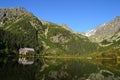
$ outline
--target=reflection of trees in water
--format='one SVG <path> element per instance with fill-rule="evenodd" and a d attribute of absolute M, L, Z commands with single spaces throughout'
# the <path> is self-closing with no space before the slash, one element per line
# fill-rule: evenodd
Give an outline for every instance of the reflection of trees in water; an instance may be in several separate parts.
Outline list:
<path fill-rule="evenodd" d="M 102 60 L 102 64 L 104 65 L 116 67 L 115 66 L 117 67 L 119 64 L 120 66 L 120 59 L 119 58 L 115 58 L 117 59 L 114 59 Z"/>
<path fill-rule="evenodd" d="M 34 80 L 35 78 L 35 73 L 36 69 L 34 65 L 23 65 L 18 63 L 18 57 L 17 59 L 15 55 L 14 59 L 13 57 L 11 58 L 12 57 L 7 58 L 9 57 L 3 59 L 2 63 L 3 61 L 3 63 L 0 67 L 0 80 Z"/>
<path fill-rule="evenodd" d="M 76 80 L 80 80 L 84 79 L 85 80 L 91 72 L 94 72 L 92 71 L 96 72 L 97 67 L 89 63 L 84 62 L 77 60 L 63 60 L 65 59 L 59 60 L 54 60 L 56 61 L 52 60 L 48 60 L 50 59 L 46 60 L 45 59 L 46 63 L 41 67 L 41 70 L 38 72 L 37 77 L 39 79 L 49 80 L 47 79 L 52 80 L 74 80 L 72 79 Z M 44 65 L 44 71 L 42 68 L 43 68 Z M 52 64 L 49 63 L 52 62 Z M 47 64 L 48 63 L 50 64 Z"/>
<path fill-rule="evenodd" d="M 96 77 L 102 76 L 106 76 L 106 79 L 103 80 L 108 80 L 107 77 L 109 77 L 109 80 L 111 80 L 110 77 L 113 76 L 108 71 L 108 69 L 112 73 L 114 74 L 114 78 L 118 78 L 118 77 L 120 74 L 120 72 L 112 71 L 111 68 L 106 68 L 107 62 L 109 63 L 110 61 L 105 62 L 104 61 L 105 66 L 103 65 L 98 64 L 94 62 L 90 61 L 82 60 L 72 59 L 66 60 L 68 59 L 50 59 L 38 58 L 34 58 L 32 59 L 28 57 L 29 58 L 20 58 L 22 59 L 16 58 L 8 58 L 1 60 L 1 57 L 0 60 L 4 62 L 0 62 L 0 80 L 32 80 L 85 80 L 89 77 L 90 78 L 88 80 L 92 78 L 93 78 L 93 76 L 98 76 Z M 30 65 L 25 65 L 17 63 L 20 61 L 20 62 L 25 61 L 34 61 L 34 63 Z M 100 71 L 104 69 L 105 71 Z M 88 76 L 92 76 L 91 77 L 90 77 Z M 110 75 L 112 76 L 109 76 Z"/>
<path fill-rule="evenodd" d="M 110 68 L 106 67 L 107 64 L 109 64 L 110 61 L 104 61 L 104 64 L 103 61 L 100 62 L 101 64 L 98 63 L 98 64 L 94 62 L 91 62 L 91 61 L 81 61 L 81 60 L 66 60 L 66 59 L 65 60 L 64 59 L 59 60 L 59 59 L 55 59 L 55 60 L 54 59 L 45 59 L 44 62 L 43 66 L 42 66 L 40 71 L 39 70 L 36 77 L 38 79 L 48 80 L 49 79 L 49 80 L 86 80 L 88 78 L 88 76 L 94 77 L 93 76 L 97 76 L 97 79 L 90 79 L 90 77 L 89 78 L 88 80 L 97 80 L 98 79 L 98 80 L 102 80 L 102 78 L 100 79 L 100 77 L 104 77 L 104 79 L 103 80 L 112 80 L 112 78 L 114 78 L 113 80 L 116 78 L 116 80 L 120 80 L 118 79 L 119 78 L 119 75 L 116 74 L 120 74 L 120 72 L 117 72 L 117 71 L 112 70 L 113 68 L 110 67 Z M 114 73 L 114 76 L 117 76 L 117 77 L 113 77 L 113 75 L 110 74 L 110 71 L 112 71 L 111 73 Z M 113 62 L 111 62 L 110 64 L 113 64 L 114 65 L 115 62 L 113 61 Z M 101 69 L 106 69 L 106 71 L 103 70 L 103 71 Z M 110 70 L 110 71 L 107 71 L 107 70 Z M 43 68 L 45 68 L 43 69 Z M 101 71 L 99 72 L 99 71 Z M 102 65 L 101 65 L 102 64 Z M 105 65 L 106 64 L 106 65 Z M 108 65 L 109 66 L 109 65 Z"/>
<path fill-rule="evenodd" d="M 99 65 L 109 67 L 113 68 L 111 67 L 118 68 L 120 64 L 120 59 L 99 59 L 97 60 L 96 60 L 89 62 L 95 65 Z"/>

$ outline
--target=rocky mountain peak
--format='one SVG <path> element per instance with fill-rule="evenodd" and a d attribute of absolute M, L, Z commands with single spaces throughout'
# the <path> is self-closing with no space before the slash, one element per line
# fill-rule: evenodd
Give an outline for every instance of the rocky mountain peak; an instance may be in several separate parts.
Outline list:
<path fill-rule="evenodd" d="M 113 20 L 117 21 L 120 21 L 120 16 L 116 16 L 117 17 Z"/>
<path fill-rule="evenodd" d="M 73 33 L 77 33 L 75 32 L 66 25 L 68 24 L 62 24 L 59 26 L 61 26 L 67 30 Z"/>
<path fill-rule="evenodd" d="M 29 12 L 24 8 L 20 7 L 22 8 L 0 8 L 0 27 L 3 27 L 17 21 L 23 18 L 23 16 L 28 15 L 29 16 L 33 16 L 33 14 Z"/>
<path fill-rule="evenodd" d="M 4 17 L 9 17 L 11 13 L 12 14 L 15 15 L 19 15 L 25 13 L 27 13 L 27 10 L 24 8 L 0 8 L 0 19 Z"/>
<path fill-rule="evenodd" d="M 117 17 L 110 21 L 106 23 L 102 24 L 98 26 L 94 29 L 84 33 L 85 36 L 89 37 L 89 39 L 95 42 L 99 42 L 103 40 L 104 39 L 106 39 L 110 37 L 119 32 L 120 32 L 120 16 L 117 16 Z"/>

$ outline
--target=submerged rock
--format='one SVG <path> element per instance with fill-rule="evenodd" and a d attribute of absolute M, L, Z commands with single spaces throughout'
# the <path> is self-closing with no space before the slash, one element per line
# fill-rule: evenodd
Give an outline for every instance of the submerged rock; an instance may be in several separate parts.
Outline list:
<path fill-rule="evenodd" d="M 90 74 L 90 76 L 88 77 L 89 78 L 85 80 L 120 80 L 119 77 L 115 77 L 113 73 L 107 70 L 101 70 L 97 73 L 94 73 Z"/>

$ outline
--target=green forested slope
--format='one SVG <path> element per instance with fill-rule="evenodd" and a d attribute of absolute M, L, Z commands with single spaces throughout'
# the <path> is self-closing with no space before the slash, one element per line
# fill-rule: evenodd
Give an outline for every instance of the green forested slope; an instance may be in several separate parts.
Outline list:
<path fill-rule="evenodd" d="M 15 8 L 15 10 L 13 9 L 5 9 L 8 11 L 6 13 L 0 13 L 0 16 L 3 15 L 0 20 L 1 21 L 0 28 L 0 53 L 7 53 L 5 54 L 14 53 L 18 53 L 19 48 L 27 47 L 34 48 L 36 52 L 37 53 L 43 55 L 78 55 L 86 53 L 91 53 L 97 51 L 99 48 L 99 46 L 95 43 L 90 42 L 87 38 L 81 35 L 71 31 L 70 30 L 65 28 L 61 25 L 55 24 L 50 22 L 44 21 L 39 20 L 39 19 L 32 14 L 28 12 L 24 9 Z M 9 13 L 12 12 L 14 13 Z M 4 12 L 4 8 L 3 11 Z"/>

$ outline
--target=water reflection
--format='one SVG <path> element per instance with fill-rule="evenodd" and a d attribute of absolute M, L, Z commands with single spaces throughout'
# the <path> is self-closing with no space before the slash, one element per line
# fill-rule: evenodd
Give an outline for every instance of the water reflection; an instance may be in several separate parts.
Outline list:
<path fill-rule="evenodd" d="M 26 65 L 30 65 L 34 63 L 34 58 L 32 57 L 19 57 L 18 62 L 20 64 Z"/>
<path fill-rule="evenodd" d="M 91 73 L 87 80 L 120 80 L 120 77 L 119 76 L 115 76 L 114 73 L 111 72 L 107 70 L 101 70 L 97 73 Z"/>
<path fill-rule="evenodd" d="M 19 57 L 21 58 L 13 57 L 8 57 L 4 58 L 0 58 L 0 80 L 120 80 L 120 63 L 119 63 L 115 60 L 89 60 L 71 59 L 55 59 L 39 58 Z"/>
<path fill-rule="evenodd" d="M 39 74 L 36 75 L 38 79 L 49 80 L 47 79 L 52 80 L 120 80 L 120 64 L 115 61 L 117 60 L 94 60 L 94 61 L 92 60 L 88 61 L 90 60 L 86 60 L 70 59 L 45 59 L 44 61 L 44 65 L 42 66 L 47 66 L 43 68 L 45 69 L 43 70 L 38 71 Z M 38 77 L 39 75 L 39 79 Z"/>

